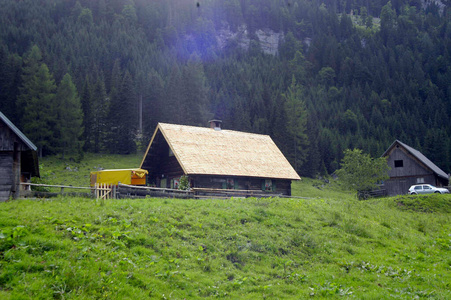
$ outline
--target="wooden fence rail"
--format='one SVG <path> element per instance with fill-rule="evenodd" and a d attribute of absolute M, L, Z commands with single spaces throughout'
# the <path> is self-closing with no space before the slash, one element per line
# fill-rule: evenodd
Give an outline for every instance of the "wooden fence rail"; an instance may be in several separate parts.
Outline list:
<path fill-rule="evenodd" d="M 103 201 L 107 199 L 134 198 L 156 197 L 167 198 L 179 198 L 210 199 L 214 198 L 219 199 L 228 199 L 232 197 L 254 197 L 258 198 L 273 197 L 312 199 L 312 198 L 291 196 L 269 193 L 258 190 L 244 190 L 222 189 L 199 188 L 195 188 L 188 190 L 184 190 L 154 187 L 129 185 L 120 183 L 116 185 L 96 183 L 94 187 L 79 187 L 67 185 L 55 185 L 28 183 L 22 183 L 20 184 L 29 188 L 20 192 L 22 197 L 54 197 L 65 194 L 65 189 L 72 189 L 89 190 L 89 192 L 79 196 L 90 197 L 94 197 Z M 47 188 L 59 188 L 61 192 L 57 193 L 33 191 L 29 189 L 33 186 Z"/>
<path fill-rule="evenodd" d="M 19 184 L 25 187 L 21 192 L 21 197 L 44 197 L 42 198 L 51 197 L 55 197 L 61 195 L 67 195 L 65 194 L 72 195 L 76 193 L 68 193 L 66 189 L 72 189 L 86 191 L 86 192 L 81 194 L 77 194 L 77 196 L 90 197 L 95 196 L 95 188 L 91 187 L 82 187 L 67 185 L 56 185 L 44 184 L 28 183 L 24 182 Z M 37 187 L 46 188 L 59 188 L 60 190 L 59 192 L 37 191 L 32 191 L 31 188 L 33 186 Z"/>
<path fill-rule="evenodd" d="M 136 186 L 119 183 L 117 187 L 117 191 L 116 196 L 118 198 L 122 198 L 145 197 L 153 197 L 174 198 L 193 198 L 193 191 L 185 190 L 174 189 L 153 187 L 143 186 Z"/>
<path fill-rule="evenodd" d="M 102 183 L 96 183 L 95 185 L 95 189 L 96 199 L 98 199 L 102 200 L 116 198 L 116 192 L 115 194 L 116 189 L 115 185 L 108 184 Z"/>

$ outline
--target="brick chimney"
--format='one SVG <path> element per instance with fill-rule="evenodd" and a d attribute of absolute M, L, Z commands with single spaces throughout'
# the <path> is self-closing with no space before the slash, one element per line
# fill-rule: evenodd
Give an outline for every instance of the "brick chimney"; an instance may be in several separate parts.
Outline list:
<path fill-rule="evenodd" d="M 210 128 L 211 128 L 215 130 L 220 131 L 221 129 L 222 121 L 220 120 L 212 120 L 208 121 L 210 124 Z"/>

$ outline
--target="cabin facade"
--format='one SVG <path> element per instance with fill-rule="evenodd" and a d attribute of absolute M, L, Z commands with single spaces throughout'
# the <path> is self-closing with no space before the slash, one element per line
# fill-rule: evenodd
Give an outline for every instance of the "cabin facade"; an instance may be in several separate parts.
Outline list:
<path fill-rule="evenodd" d="M 18 198 L 19 196 L 21 187 L 19 182 L 26 182 L 30 180 L 32 176 L 39 176 L 38 158 L 37 157 L 36 147 L 4 114 L 0 112 L 0 201 L 4 201 L 13 198 Z"/>
<path fill-rule="evenodd" d="M 188 176 L 190 187 L 197 189 L 259 191 L 265 193 L 277 195 L 291 195 L 291 180 L 300 180 L 300 178 L 269 136 L 221 129 L 219 120 L 211 120 L 211 128 L 178 125 L 159 123 L 150 142 L 141 164 L 140 168 L 149 171 L 147 183 L 156 187 L 169 188 L 178 188 L 181 176 Z"/>
<path fill-rule="evenodd" d="M 444 172 L 420 152 L 417 150 L 397 140 L 392 143 L 392 144 L 384 153 L 382 156 L 387 158 L 387 162 L 391 169 L 389 172 L 389 180 L 384 181 L 384 187 L 387 191 L 388 195 L 392 196 L 396 195 L 407 194 L 408 190 L 411 185 L 426 183 L 439 187 L 447 186 L 449 183 L 449 175 Z"/>

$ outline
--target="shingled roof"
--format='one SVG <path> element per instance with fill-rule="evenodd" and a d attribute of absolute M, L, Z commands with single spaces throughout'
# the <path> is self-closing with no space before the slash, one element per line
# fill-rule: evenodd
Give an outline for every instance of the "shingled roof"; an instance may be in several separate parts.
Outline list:
<path fill-rule="evenodd" d="M 36 152 L 37 148 L 20 130 L 4 115 L 1 111 L 0 114 L 0 119 L 17 135 L 28 148 Z"/>
<path fill-rule="evenodd" d="M 248 177 L 300 180 L 299 176 L 269 136 L 228 130 L 216 130 L 208 128 L 159 123 L 150 142 L 140 167 L 142 167 L 156 135 L 161 132 L 185 173 L 191 175 L 243 176 Z"/>
<path fill-rule="evenodd" d="M 448 179 L 449 177 L 446 173 L 437 166 L 419 151 L 405 144 L 398 140 L 395 140 L 389 148 L 383 153 L 382 157 L 386 156 L 391 150 L 394 146 L 398 144 L 405 148 L 409 153 L 425 165 L 435 173 L 436 175 L 445 179 Z"/>

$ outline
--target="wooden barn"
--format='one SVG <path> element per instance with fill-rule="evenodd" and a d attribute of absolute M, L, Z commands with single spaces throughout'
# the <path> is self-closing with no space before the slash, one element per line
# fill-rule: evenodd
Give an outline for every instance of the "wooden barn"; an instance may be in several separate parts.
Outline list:
<path fill-rule="evenodd" d="M 387 158 L 388 165 L 392 168 L 389 172 L 389 180 L 384 181 L 384 188 L 390 196 L 403 194 L 407 194 L 408 190 L 411 185 L 426 183 L 439 187 L 446 186 L 449 184 L 449 175 L 444 172 L 420 152 L 396 139 L 392 144 L 384 153 L 382 156 Z"/>
<path fill-rule="evenodd" d="M 147 182 L 152 185 L 165 188 L 178 188 L 181 176 L 188 176 L 191 187 L 196 189 L 233 190 L 257 191 L 270 194 L 291 195 L 291 181 L 301 179 L 269 136 L 221 129 L 221 121 L 213 120 L 209 128 L 159 123 L 150 142 L 141 164 L 140 168 L 147 170 L 149 173 Z"/>
<path fill-rule="evenodd" d="M 39 170 L 37 154 L 37 148 L 4 114 L 0 112 L 0 201 L 4 201 L 10 198 L 15 198 L 19 197 L 20 189 L 20 182 L 24 182 L 29 181 L 32 176 L 39 176 Z"/>

